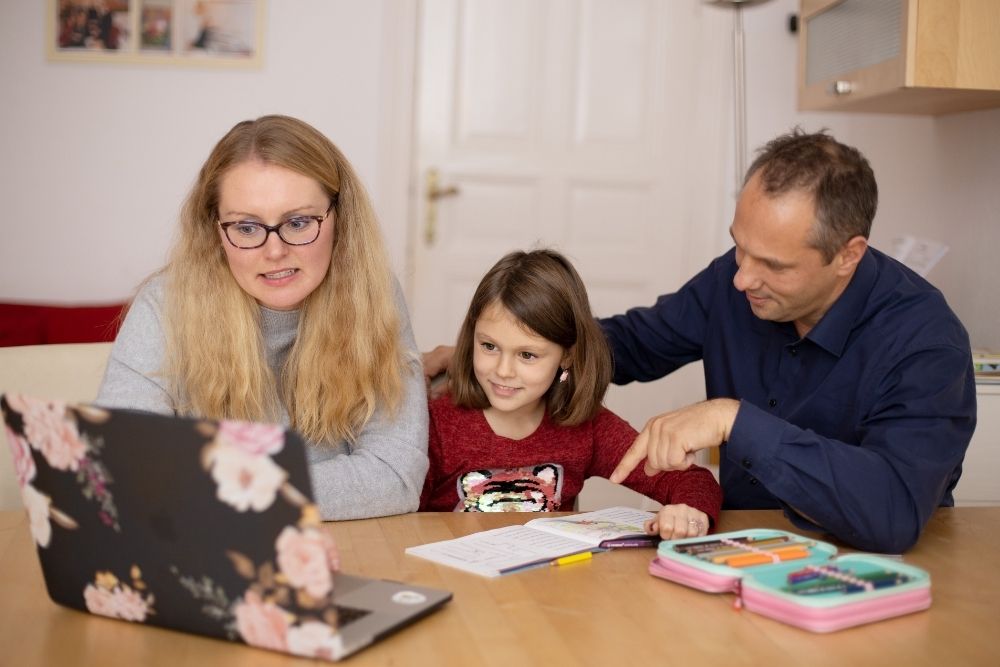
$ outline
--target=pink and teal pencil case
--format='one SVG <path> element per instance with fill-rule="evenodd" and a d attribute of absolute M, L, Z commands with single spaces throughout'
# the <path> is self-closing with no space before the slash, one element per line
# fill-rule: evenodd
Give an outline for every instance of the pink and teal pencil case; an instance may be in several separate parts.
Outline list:
<path fill-rule="evenodd" d="M 890 558 L 867 554 L 849 554 L 838 556 L 834 545 L 785 531 L 766 529 L 751 529 L 695 538 L 663 541 L 648 569 L 652 575 L 708 592 L 734 592 L 737 596 L 737 605 L 779 621 L 815 632 L 829 632 L 927 609 L 931 605 L 930 576 L 926 571 Z"/>

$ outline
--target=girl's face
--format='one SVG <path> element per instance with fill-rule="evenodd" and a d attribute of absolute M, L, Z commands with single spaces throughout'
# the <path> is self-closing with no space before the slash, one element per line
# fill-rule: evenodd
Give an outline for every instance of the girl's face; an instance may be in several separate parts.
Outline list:
<path fill-rule="evenodd" d="M 264 246 L 248 249 L 234 247 L 219 227 L 219 239 L 225 251 L 229 267 L 237 283 L 261 305 L 274 310 L 294 310 L 324 281 L 331 262 L 334 233 L 334 214 L 331 210 L 321 223 L 318 239 L 307 245 L 288 245 L 275 233 L 268 234 Z M 301 216 L 323 216 L 330 207 L 330 200 L 318 182 L 309 177 L 283 167 L 251 159 L 236 165 L 223 176 L 220 182 L 218 215 L 221 222 L 241 221 L 256 222 L 274 226 Z"/>
<path fill-rule="evenodd" d="M 541 399 L 554 381 L 567 355 L 563 347 L 538 335 L 524 327 L 508 310 L 498 303 L 493 303 L 483 311 L 475 326 L 473 364 L 476 378 L 486 395 L 493 409 L 510 416 L 533 416 L 539 414 L 545 409 Z"/>

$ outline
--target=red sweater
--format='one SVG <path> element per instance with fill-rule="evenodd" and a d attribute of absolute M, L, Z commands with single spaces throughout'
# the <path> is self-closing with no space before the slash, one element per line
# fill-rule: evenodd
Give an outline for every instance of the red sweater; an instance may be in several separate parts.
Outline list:
<path fill-rule="evenodd" d="M 482 410 L 459 408 L 445 395 L 430 402 L 429 469 L 422 493 L 420 507 L 421 511 L 571 511 L 585 480 L 591 476 L 608 477 L 637 436 L 637 432 L 624 420 L 605 408 L 591 421 L 572 427 L 555 425 L 546 414 L 536 431 L 519 441 L 496 435 L 489 425 Z M 718 517 L 722 498 L 721 489 L 710 471 L 695 465 L 685 471 L 669 471 L 647 478 L 640 464 L 623 484 L 664 504 L 686 504 L 707 514 L 714 524 Z"/>

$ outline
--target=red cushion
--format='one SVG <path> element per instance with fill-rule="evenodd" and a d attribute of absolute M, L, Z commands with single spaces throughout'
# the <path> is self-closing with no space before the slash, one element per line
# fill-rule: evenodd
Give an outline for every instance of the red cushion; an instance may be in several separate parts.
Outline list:
<path fill-rule="evenodd" d="M 53 343 L 71 343 L 112 341 L 117 333 L 125 304 L 116 304 L 96 306 L 58 306 L 26 304 L 0 303 L 0 346 L 8 346 Z"/>
<path fill-rule="evenodd" d="M 37 307 L 17 304 L 0 304 L 0 346 L 15 346 L 36 344 L 44 340 L 44 330 L 45 326 L 43 313 Z"/>

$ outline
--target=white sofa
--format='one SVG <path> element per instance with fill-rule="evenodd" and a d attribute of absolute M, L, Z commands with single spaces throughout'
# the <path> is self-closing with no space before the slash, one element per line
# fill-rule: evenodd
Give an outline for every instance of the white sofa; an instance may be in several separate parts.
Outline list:
<path fill-rule="evenodd" d="M 13 392 L 44 398 L 54 398 L 74 402 L 88 402 L 95 399 L 113 343 L 80 343 L 10 347 L 0 347 L 0 393 Z M 19 509 L 21 505 L 20 495 L 14 475 L 5 429 L 0 429 L 0 488 L 0 510 Z"/>

